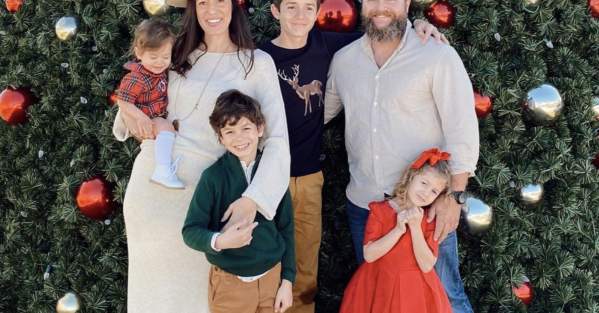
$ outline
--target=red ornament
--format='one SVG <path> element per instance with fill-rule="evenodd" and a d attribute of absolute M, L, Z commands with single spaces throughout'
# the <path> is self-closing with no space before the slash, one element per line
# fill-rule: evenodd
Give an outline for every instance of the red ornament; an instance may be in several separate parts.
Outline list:
<path fill-rule="evenodd" d="M 475 91 L 474 93 L 475 103 L 475 108 L 476 114 L 478 118 L 486 118 L 488 115 L 492 110 L 492 102 L 490 97 L 481 95 L 480 93 Z"/>
<path fill-rule="evenodd" d="M 113 210 L 112 195 L 111 189 L 106 181 L 100 177 L 96 177 L 82 183 L 79 188 L 76 195 L 76 202 L 81 213 L 89 218 L 96 220 L 103 220 L 111 214 Z"/>
<path fill-rule="evenodd" d="M 316 22 L 317 27 L 321 30 L 325 31 L 344 32 L 349 32 L 353 31 L 357 23 L 358 13 L 357 9 L 353 0 L 323 0 L 320 6 L 320 10 Z"/>
<path fill-rule="evenodd" d="M 18 88 L 16 89 L 9 87 L 0 93 L 0 117 L 10 125 L 16 125 L 25 122 L 27 118 L 27 108 L 33 103 L 33 97 L 27 89 L 23 88 Z"/>
<path fill-rule="evenodd" d="M 10 13 L 15 13 L 19 11 L 23 4 L 23 0 L 5 0 L 5 4 L 7 9 Z"/>
<path fill-rule="evenodd" d="M 247 9 L 247 0 L 236 0 L 236 1 L 239 6 L 240 7 L 245 10 Z"/>
<path fill-rule="evenodd" d="M 533 288 L 531 284 L 525 276 L 524 282 L 521 285 L 512 287 L 512 290 L 515 296 L 522 301 L 525 305 L 529 305 L 532 301 L 534 296 L 533 289 Z"/>
<path fill-rule="evenodd" d="M 588 3 L 591 14 L 594 18 L 599 18 L 599 0 L 589 0 Z"/>
<path fill-rule="evenodd" d="M 598 169 L 599 169 L 599 152 L 595 157 L 595 158 L 592 162 L 594 166 Z"/>
<path fill-rule="evenodd" d="M 110 106 L 114 106 L 117 102 L 117 92 L 116 90 L 112 92 L 111 92 L 108 97 L 108 102 Z"/>
<path fill-rule="evenodd" d="M 441 28 L 447 28 L 453 26 L 455 18 L 456 9 L 448 2 L 443 0 L 441 0 L 434 3 L 427 9 L 425 13 L 428 20 L 434 25 Z"/>

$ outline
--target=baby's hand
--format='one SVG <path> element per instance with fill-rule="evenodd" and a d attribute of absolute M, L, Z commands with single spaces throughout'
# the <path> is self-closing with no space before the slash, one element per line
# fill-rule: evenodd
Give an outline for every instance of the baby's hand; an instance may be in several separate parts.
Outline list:
<path fill-rule="evenodd" d="M 275 313 L 281 313 L 285 312 L 288 308 L 292 306 L 293 299 L 292 290 L 292 285 L 290 281 L 283 279 L 281 285 L 278 290 L 276 296 L 274 310 L 275 308 Z"/>
<path fill-rule="evenodd" d="M 406 214 L 407 222 L 411 229 L 412 228 L 420 228 L 420 226 L 423 216 L 423 209 L 419 207 L 414 207 L 416 208 L 409 209 Z"/>

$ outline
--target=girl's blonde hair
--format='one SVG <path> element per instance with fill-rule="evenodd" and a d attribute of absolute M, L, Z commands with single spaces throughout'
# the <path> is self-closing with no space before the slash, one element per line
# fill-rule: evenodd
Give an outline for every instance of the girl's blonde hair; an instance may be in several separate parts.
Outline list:
<path fill-rule="evenodd" d="M 410 166 L 405 170 L 399 181 L 396 185 L 394 189 L 392 197 L 396 197 L 398 200 L 398 204 L 402 207 L 407 206 L 407 193 L 408 187 L 411 181 L 418 175 L 428 170 L 433 170 L 440 176 L 446 179 L 447 183 L 445 188 L 441 194 L 448 194 L 452 191 L 450 190 L 451 182 L 451 174 L 448 162 L 444 160 L 440 160 L 434 166 L 430 166 L 427 162 L 421 168 L 415 169 Z"/>

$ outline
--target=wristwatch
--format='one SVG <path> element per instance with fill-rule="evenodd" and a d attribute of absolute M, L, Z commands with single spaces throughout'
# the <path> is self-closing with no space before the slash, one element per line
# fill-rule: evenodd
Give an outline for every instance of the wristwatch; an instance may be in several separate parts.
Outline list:
<path fill-rule="evenodd" d="M 464 191 L 455 191 L 451 193 L 451 194 L 455 200 L 458 204 L 463 205 L 466 201 L 466 192 Z"/>

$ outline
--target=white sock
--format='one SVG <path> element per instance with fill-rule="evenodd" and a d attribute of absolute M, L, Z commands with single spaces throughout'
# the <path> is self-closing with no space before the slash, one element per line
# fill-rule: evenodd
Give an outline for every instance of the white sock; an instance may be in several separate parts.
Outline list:
<path fill-rule="evenodd" d="M 172 152 L 175 140 L 175 134 L 172 132 L 166 131 L 162 131 L 156 136 L 155 145 L 155 159 L 156 165 L 161 165 L 170 166 L 172 162 Z"/>

